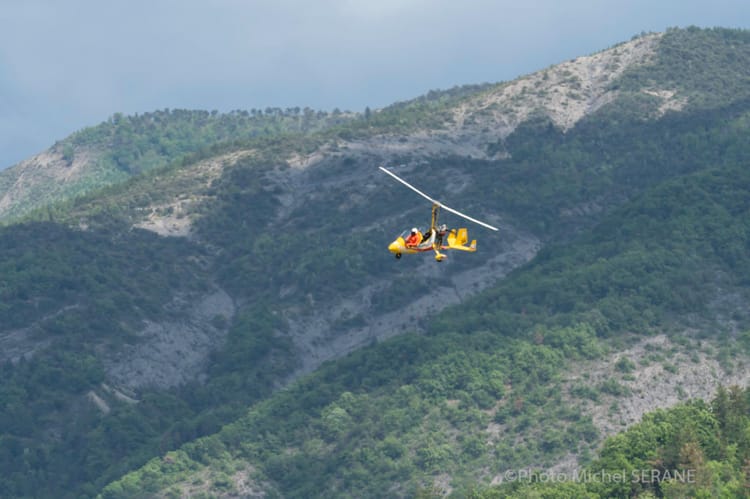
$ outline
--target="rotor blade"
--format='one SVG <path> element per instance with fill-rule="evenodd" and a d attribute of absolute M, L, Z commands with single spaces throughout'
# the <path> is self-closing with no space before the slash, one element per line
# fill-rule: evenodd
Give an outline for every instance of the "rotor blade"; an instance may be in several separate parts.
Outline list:
<path fill-rule="evenodd" d="M 420 195 L 432 202 L 442 206 L 439 202 L 428 196 L 424 193 L 402 179 L 392 172 L 381 166 L 380 169 L 391 176 L 399 182 L 403 184 L 411 189 Z"/>
<path fill-rule="evenodd" d="M 443 204 L 438 202 L 438 203 L 443 209 L 455 214 L 466 219 L 484 227 L 485 227 L 494 231 L 498 231 L 499 229 L 486 223 L 473 218 L 469 216 L 459 212 Z"/>
<path fill-rule="evenodd" d="M 382 166 L 379 169 L 388 174 L 398 181 L 411 189 L 420 195 L 444 209 L 461 217 L 494 231 L 498 231 L 499 229 L 486 223 L 473 218 L 457 211 L 430 197 L 393 173 Z"/>

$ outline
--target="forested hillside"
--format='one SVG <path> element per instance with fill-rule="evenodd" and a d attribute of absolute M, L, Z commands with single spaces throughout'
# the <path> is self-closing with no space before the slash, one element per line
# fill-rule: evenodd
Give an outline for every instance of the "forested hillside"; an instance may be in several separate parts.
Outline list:
<path fill-rule="evenodd" d="M 175 111 L 113 117 L 108 123 L 78 132 L 52 149 L 73 167 L 89 156 L 76 187 L 64 192 L 39 188 L 32 204 L 8 194 L 4 199 L 8 225 L 0 230 L 0 336 L 4 375 L 0 384 L 0 495 L 13 497 L 113 497 L 264 494 L 295 497 L 370 497 L 442 494 L 523 494 L 525 489 L 487 487 L 508 469 L 595 466 L 603 438 L 637 420 L 644 412 L 676 401 L 638 391 L 644 377 L 664 380 L 680 400 L 712 395 L 719 380 L 747 381 L 748 347 L 750 161 L 750 34 L 744 31 L 687 29 L 648 35 L 511 82 L 454 88 L 358 115 L 288 110 L 229 114 Z M 394 260 L 384 248 L 402 229 L 428 222 L 429 205 L 378 171 L 383 163 L 441 201 L 501 227 L 498 235 L 470 226 L 479 248 L 476 254 L 451 254 L 443 264 L 417 257 Z M 2 177 L 17 186 L 23 167 Z M 724 457 L 703 448 L 706 458 L 718 462 Z M 464 222 L 449 215 L 444 220 L 453 227 Z"/>
<path fill-rule="evenodd" d="M 542 251 L 534 261 L 484 293 L 436 316 L 426 336 L 406 336 L 364 350 L 323 370 L 259 406 L 214 437 L 204 439 L 149 463 L 146 467 L 105 489 L 104 497 L 127 497 L 138 491 L 171 490 L 175 495 L 203 489 L 229 494 L 251 477 L 254 485 L 287 496 L 357 495 L 376 498 L 385 490 L 410 495 L 427 486 L 466 494 L 477 484 L 501 476 L 506 469 L 548 468 L 568 453 L 591 455 L 600 433 L 577 400 L 628 395 L 627 374 L 635 368 L 627 359 L 617 364 L 616 376 L 600 384 L 569 386 L 563 380 L 566 371 L 587 360 L 608 358 L 607 352 L 618 345 L 615 336 L 633 333 L 647 336 L 658 330 L 670 330 L 690 351 L 709 338 L 735 352 L 721 361 L 745 370 L 748 332 L 733 339 L 710 305 L 718 292 L 736 291 L 744 303 L 747 299 L 750 172 L 739 166 L 690 174 L 653 188 L 609 215 L 598 226 L 565 245 Z M 678 352 L 668 353 L 662 375 L 679 379 L 679 370 L 674 364 Z M 744 332 L 748 318 L 739 307 L 732 318 Z M 686 334 L 687 326 L 700 327 L 698 334 Z M 711 324 L 696 324 L 691 318 Z"/>
<path fill-rule="evenodd" d="M 349 120 L 352 115 L 339 112 L 330 113 L 296 108 L 287 109 L 267 108 L 266 110 L 236 111 L 230 113 L 184 110 L 165 110 L 131 116 L 116 113 L 107 121 L 97 126 L 85 128 L 58 142 L 48 150 L 0 173 L 0 221 L 17 219 L 31 211 L 111 185 L 116 185 L 135 175 L 162 167 L 181 160 L 187 155 L 207 150 L 217 145 L 261 137 L 311 133 Z"/>
<path fill-rule="evenodd" d="M 750 457 L 750 451 L 747 433 L 750 422 L 749 391 L 735 386 L 729 389 L 721 388 L 710 404 L 696 399 L 668 410 L 661 410 L 648 414 L 642 422 L 605 442 L 598 458 L 577 474 L 544 474 L 530 470 L 522 470 L 520 480 L 517 475 L 509 474 L 511 483 L 492 489 L 474 491 L 470 496 L 477 499 L 545 497 L 553 498 L 643 497 L 683 498 L 688 497 L 748 497 L 747 461 Z"/>

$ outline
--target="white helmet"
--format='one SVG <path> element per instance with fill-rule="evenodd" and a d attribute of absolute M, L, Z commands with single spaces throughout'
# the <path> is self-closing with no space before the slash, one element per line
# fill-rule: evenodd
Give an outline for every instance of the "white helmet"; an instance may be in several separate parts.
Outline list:
<path fill-rule="evenodd" d="M 418 232 L 418 229 L 415 227 L 411 229 L 411 232 L 414 233 Z"/>

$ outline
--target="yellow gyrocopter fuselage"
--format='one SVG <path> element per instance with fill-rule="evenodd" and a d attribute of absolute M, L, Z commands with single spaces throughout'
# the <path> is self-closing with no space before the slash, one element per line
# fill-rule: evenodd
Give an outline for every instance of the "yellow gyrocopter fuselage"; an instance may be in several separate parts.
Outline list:
<path fill-rule="evenodd" d="M 440 250 L 457 250 L 471 252 L 476 251 L 476 240 L 472 240 L 470 245 L 465 245 L 468 241 L 468 232 L 466 228 L 452 229 L 442 229 L 437 226 L 437 218 L 439 205 L 433 203 L 432 214 L 432 221 L 430 229 L 424 232 L 417 230 L 419 244 L 409 246 L 406 242 L 409 234 L 408 230 L 404 232 L 388 246 L 389 251 L 394 254 L 396 258 L 400 258 L 402 254 L 414 254 L 423 252 L 434 251 L 436 260 L 441 261 L 447 256 Z"/>

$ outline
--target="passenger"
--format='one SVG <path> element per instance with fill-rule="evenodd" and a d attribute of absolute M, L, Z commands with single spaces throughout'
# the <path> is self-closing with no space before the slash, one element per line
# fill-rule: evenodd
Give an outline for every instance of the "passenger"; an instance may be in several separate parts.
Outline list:
<path fill-rule="evenodd" d="M 421 242 L 421 238 L 418 232 L 418 228 L 412 228 L 410 235 L 406 238 L 405 243 L 406 247 L 415 247 Z"/>

